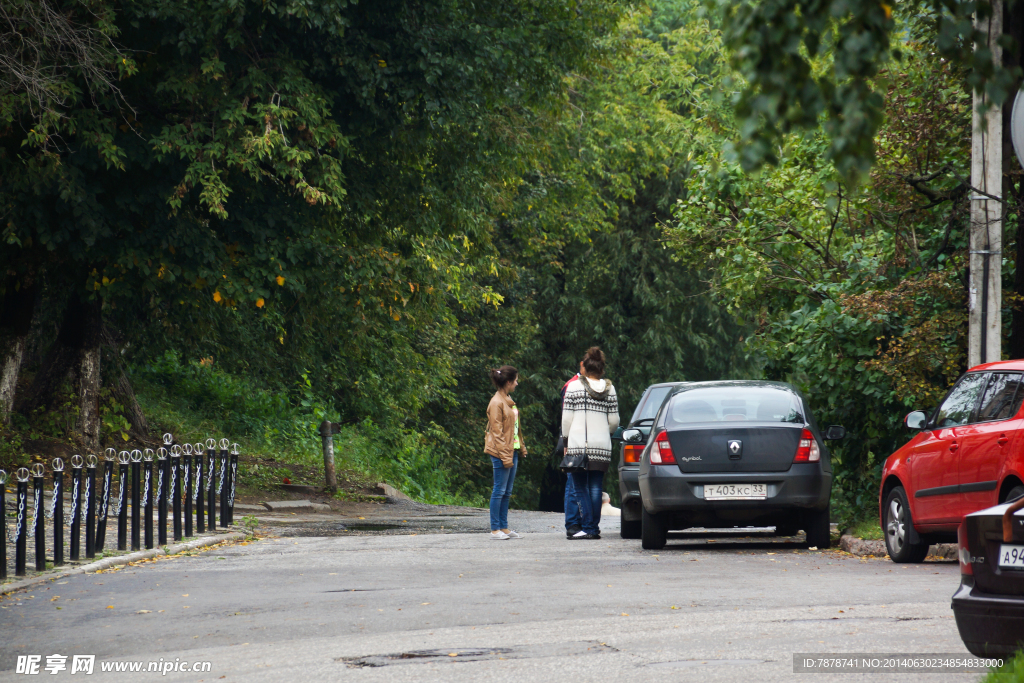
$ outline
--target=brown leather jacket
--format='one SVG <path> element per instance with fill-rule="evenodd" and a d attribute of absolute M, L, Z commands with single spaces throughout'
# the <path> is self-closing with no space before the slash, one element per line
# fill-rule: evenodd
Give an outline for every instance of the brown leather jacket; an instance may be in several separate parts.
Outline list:
<path fill-rule="evenodd" d="M 514 401 L 508 396 L 498 390 L 490 400 L 487 410 L 487 424 L 484 451 L 488 454 L 501 459 L 505 468 L 511 468 L 513 464 L 515 425 Z M 520 420 L 520 430 L 519 434 L 521 459 L 527 455 L 527 451 L 523 437 L 522 423 Z"/>

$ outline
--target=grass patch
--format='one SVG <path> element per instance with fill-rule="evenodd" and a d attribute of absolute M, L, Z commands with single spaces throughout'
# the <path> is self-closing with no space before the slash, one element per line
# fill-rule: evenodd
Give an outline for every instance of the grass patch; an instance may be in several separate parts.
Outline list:
<path fill-rule="evenodd" d="M 980 683 L 1024 683 L 1024 651 L 1018 651 L 1013 657 L 1004 663 L 1004 666 L 998 669 L 992 669 Z"/>
<path fill-rule="evenodd" d="M 882 540 L 884 536 L 877 517 L 872 516 L 868 517 L 864 517 L 860 519 L 847 529 L 846 533 L 861 539 L 870 540 Z"/>

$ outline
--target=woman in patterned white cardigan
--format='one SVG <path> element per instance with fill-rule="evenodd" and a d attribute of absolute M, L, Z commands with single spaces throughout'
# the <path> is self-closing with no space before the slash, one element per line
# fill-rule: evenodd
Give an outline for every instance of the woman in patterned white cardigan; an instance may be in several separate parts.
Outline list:
<path fill-rule="evenodd" d="M 611 382 L 604 379 L 605 361 L 603 352 L 597 347 L 591 347 L 580 364 L 580 376 L 567 386 L 562 412 L 562 432 L 567 438 L 566 454 L 586 454 L 587 470 L 569 473 L 581 504 L 582 529 L 572 539 L 600 539 L 599 525 L 601 510 L 604 473 L 609 469 L 612 452 L 611 434 L 617 429 L 619 422 L 617 395 Z"/>

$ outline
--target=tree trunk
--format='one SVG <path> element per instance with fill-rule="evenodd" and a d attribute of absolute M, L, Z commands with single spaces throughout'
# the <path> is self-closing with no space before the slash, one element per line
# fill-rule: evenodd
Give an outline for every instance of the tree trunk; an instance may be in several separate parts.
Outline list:
<path fill-rule="evenodd" d="M 37 288 L 34 276 L 30 276 L 17 283 L 9 282 L 0 309 L 0 368 L 0 422 L 7 425 L 12 410 L 24 352 L 34 312 Z"/>
<path fill-rule="evenodd" d="M 82 436 L 86 449 L 95 452 L 100 448 L 100 410 L 102 326 L 102 300 L 98 299 L 83 304 L 84 321 L 79 376 L 79 419 L 78 428 Z"/>
<path fill-rule="evenodd" d="M 104 328 L 103 343 L 110 351 L 109 359 L 116 367 L 117 380 L 109 384 L 113 397 L 124 407 L 124 415 L 131 425 L 131 431 L 135 436 L 144 440 L 149 440 L 149 427 L 143 411 L 138 402 L 121 357 L 120 346 L 116 334 L 110 328 Z"/>
<path fill-rule="evenodd" d="M 57 338 L 44 356 L 41 367 L 28 391 L 26 398 L 20 409 L 29 414 L 40 408 L 47 409 L 51 408 L 64 382 L 70 377 L 77 388 L 77 376 L 81 368 L 83 348 L 85 344 L 88 302 L 80 294 L 76 293 L 70 296 L 65 306 Z"/>

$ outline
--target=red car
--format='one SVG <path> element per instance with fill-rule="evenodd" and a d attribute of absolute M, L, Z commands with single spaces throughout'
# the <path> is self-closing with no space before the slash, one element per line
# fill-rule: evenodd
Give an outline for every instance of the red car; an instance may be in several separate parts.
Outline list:
<path fill-rule="evenodd" d="M 983 364 L 973 368 L 962 376 L 930 416 L 921 411 L 911 412 L 905 419 L 906 427 L 920 432 L 886 460 L 883 470 L 879 501 L 881 523 L 889 556 L 897 563 L 923 561 L 931 543 L 956 542 L 958 526 L 966 515 L 1004 502 L 1024 494 L 1024 417 L 1021 408 L 1024 398 L 1024 359 Z"/>

